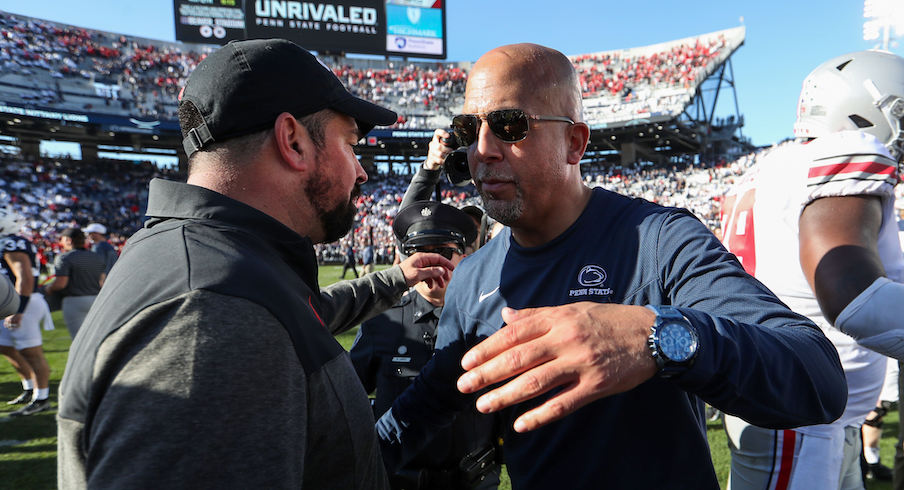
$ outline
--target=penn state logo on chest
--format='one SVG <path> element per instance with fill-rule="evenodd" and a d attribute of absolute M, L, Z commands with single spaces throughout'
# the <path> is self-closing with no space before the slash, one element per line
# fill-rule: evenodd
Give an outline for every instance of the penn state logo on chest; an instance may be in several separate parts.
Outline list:
<path fill-rule="evenodd" d="M 593 264 L 588 264 L 581 268 L 576 277 L 576 287 L 569 290 L 569 297 L 588 297 L 597 298 L 610 296 L 613 292 L 612 288 L 606 287 L 607 273 L 601 266 Z"/>

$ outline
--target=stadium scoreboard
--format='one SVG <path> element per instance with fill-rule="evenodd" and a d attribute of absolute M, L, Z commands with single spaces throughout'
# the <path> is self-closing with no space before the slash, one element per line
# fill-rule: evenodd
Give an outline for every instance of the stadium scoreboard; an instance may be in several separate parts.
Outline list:
<path fill-rule="evenodd" d="M 328 3 L 278 0 L 174 0 L 174 14 L 176 39 L 188 43 L 224 44 L 232 40 L 267 38 L 286 38 L 312 51 L 404 56 L 445 59 L 446 55 L 445 18 L 444 0 L 352 0 L 332 1 Z"/>

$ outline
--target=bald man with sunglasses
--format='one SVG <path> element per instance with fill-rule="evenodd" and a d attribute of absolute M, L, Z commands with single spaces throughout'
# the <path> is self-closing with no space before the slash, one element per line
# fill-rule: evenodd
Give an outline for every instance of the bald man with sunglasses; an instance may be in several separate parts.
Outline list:
<path fill-rule="evenodd" d="M 514 488 L 719 488 L 708 450 L 703 401 L 759 425 L 782 428 L 833 421 L 842 413 L 846 397 L 844 378 L 836 351 L 815 324 L 786 308 L 768 289 L 745 273 L 740 264 L 691 213 L 583 186 L 579 166 L 591 132 L 582 118 L 581 93 L 576 74 L 568 58 L 554 50 L 529 43 L 497 47 L 477 60 L 469 76 L 462 115 L 453 118 L 453 134 L 467 150 L 470 173 L 489 215 L 509 227 L 459 264 L 449 286 L 437 333 L 436 354 L 377 424 L 386 465 L 392 471 L 461 410 L 474 402 L 482 413 L 499 413 L 504 421 L 505 460 Z M 650 452 L 651 442 L 663 450 Z"/>

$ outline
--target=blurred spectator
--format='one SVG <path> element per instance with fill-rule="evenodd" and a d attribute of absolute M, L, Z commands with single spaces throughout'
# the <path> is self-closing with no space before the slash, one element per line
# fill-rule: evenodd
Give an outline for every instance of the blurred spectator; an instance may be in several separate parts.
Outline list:
<path fill-rule="evenodd" d="M 374 269 L 374 250 L 373 246 L 372 241 L 368 241 L 362 253 L 363 274 L 373 273 Z"/>
<path fill-rule="evenodd" d="M 46 292 L 51 293 L 61 290 L 65 295 L 62 301 L 63 318 L 73 340 L 101 288 L 106 277 L 104 270 L 105 264 L 100 256 L 84 249 L 85 245 L 85 236 L 79 228 L 66 228 L 60 235 L 60 243 L 64 251 L 55 261 L 56 276 L 52 282 L 46 286 Z"/>
<path fill-rule="evenodd" d="M 91 251 L 101 256 L 105 263 L 105 274 L 109 274 L 118 257 L 116 250 L 107 241 L 105 236 L 107 232 L 106 227 L 101 224 L 95 222 L 90 224 L 85 228 L 91 247 Z"/>
<path fill-rule="evenodd" d="M 345 249 L 345 259 L 342 270 L 341 278 L 345 279 L 346 270 L 350 269 L 353 273 L 355 278 L 359 277 L 356 267 L 356 258 L 355 253 L 353 247 L 350 242 Z"/>

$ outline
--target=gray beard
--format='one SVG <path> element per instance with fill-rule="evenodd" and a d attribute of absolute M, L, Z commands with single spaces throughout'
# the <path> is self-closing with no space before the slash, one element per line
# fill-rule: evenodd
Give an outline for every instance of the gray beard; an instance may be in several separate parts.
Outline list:
<path fill-rule="evenodd" d="M 511 201 L 505 201 L 490 199 L 486 193 L 479 191 L 486 212 L 489 216 L 507 226 L 511 226 L 521 218 L 524 208 L 524 203 L 520 189 L 516 189 L 515 198 Z"/>

